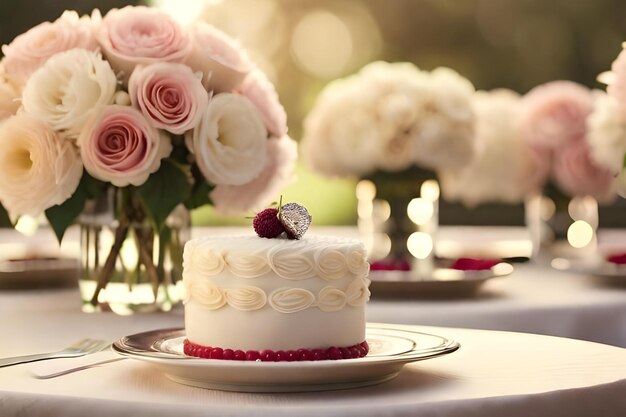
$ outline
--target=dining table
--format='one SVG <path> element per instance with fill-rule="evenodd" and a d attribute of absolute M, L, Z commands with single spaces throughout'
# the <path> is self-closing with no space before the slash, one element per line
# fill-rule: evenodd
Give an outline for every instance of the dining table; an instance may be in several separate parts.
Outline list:
<path fill-rule="evenodd" d="M 565 338 L 524 333 L 443 327 L 404 325 L 403 329 L 442 336 L 458 342 L 461 349 L 445 356 L 406 364 L 395 378 L 383 383 L 362 388 L 282 393 L 231 392 L 188 386 L 172 381 L 160 367 L 131 358 L 108 363 L 50 379 L 39 379 L 33 376 L 43 362 L 18 365 L 0 368 L 0 413 L 3 417 L 26 416 L 172 416 L 362 416 L 553 416 L 626 415 L 626 350 L 615 346 Z M 0 301 L 1 357 L 57 350 L 76 340 L 87 337 L 111 341 L 147 330 L 183 327 L 183 315 L 180 309 L 165 313 L 151 313 L 123 316 L 106 313 L 82 313 L 74 293 L 62 290 L 31 294 L 12 294 L 13 300 L 9 305 Z M 55 359 L 70 367 L 75 359 Z M 50 299 L 56 299 L 55 308 L 50 308 Z M 251 365 L 266 366 L 262 361 Z"/>
<path fill-rule="evenodd" d="M 132 358 L 111 362 L 50 379 L 37 379 L 37 370 L 45 362 L 0 367 L 0 416 L 106 416 L 120 414 L 131 416 L 293 415 L 402 416 L 551 416 L 626 415 L 626 305 L 626 289 L 604 284 L 585 274 L 559 271 L 542 262 L 516 263 L 510 275 L 489 280 L 473 296 L 435 299 L 373 294 L 366 311 L 368 323 L 392 324 L 410 331 L 438 335 L 459 342 L 460 349 L 444 356 L 406 364 L 396 377 L 384 383 L 360 388 L 284 393 L 236 392 L 194 387 L 174 382 L 162 368 Z M 180 304 L 168 312 L 141 313 L 124 316 L 108 312 L 84 313 L 78 288 L 72 285 L 56 288 L 21 288 L 0 290 L 0 358 L 54 351 L 86 337 L 113 342 L 129 335 L 157 329 L 184 327 L 184 312 Z M 70 368 L 76 359 L 58 359 L 58 363 Z M 115 352 L 99 352 L 109 358 L 119 358 Z"/>

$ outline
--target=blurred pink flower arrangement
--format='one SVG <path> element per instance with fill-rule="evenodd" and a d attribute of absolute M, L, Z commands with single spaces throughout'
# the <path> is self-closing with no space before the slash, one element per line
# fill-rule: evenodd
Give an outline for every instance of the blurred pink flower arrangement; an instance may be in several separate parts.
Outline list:
<path fill-rule="evenodd" d="M 615 196 L 615 179 L 611 171 L 593 160 L 589 140 L 590 132 L 588 121 L 601 95 L 571 81 L 554 81 L 535 87 L 523 97 L 520 129 L 523 139 L 544 156 L 550 164 L 550 177 L 561 191 L 570 196 L 591 196 L 600 201 L 608 201 Z"/>
<path fill-rule="evenodd" d="M 233 38 L 206 23 L 197 23 L 188 28 L 181 27 L 166 14 L 156 9 L 130 6 L 112 10 L 103 18 L 97 10 L 90 16 L 79 17 L 76 12 L 67 11 L 54 22 L 45 22 L 20 35 L 2 49 L 5 56 L 0 64 L 0 141 L 0 158 L 5 167 L 0 175 L 0 200 L 12 217 L 45 213 L 59 238 L 80 212 L 86 200 L 112 187 L 127 188 L 157 227 L 178 204 L 185 204 L 189 209 L 212 203 L 224 211 L 256 210 L 268 202 L 290 178 L 296 157 L 295 144 L 287 135 L 286 115 L 273 86 Z M 162 195 L 146 195 L 142 189 L 161 189 Z M 229 186 L 245 192 L 224 192 Z"/>

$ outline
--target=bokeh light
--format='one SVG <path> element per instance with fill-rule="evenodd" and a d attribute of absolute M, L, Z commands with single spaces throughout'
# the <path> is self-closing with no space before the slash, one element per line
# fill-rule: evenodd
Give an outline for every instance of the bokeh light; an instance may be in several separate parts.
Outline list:
<path fill-rule="evenodd" d="M 332 78 L 340 75 L 351 58 L 354 45 L 351 33 L 342 19 L 335 14 L 325 10 L 316 10 L 305 15 L 296 26 L 292 36 L 291 51 L 297 64 L 304 70 L 315 76 L 325 78 Z"/>
<path fill-rule="evenodd" d="M 422 232 L 415 232 L 410 235 L 407 241 L 407 248 L 414 257 L 418 259 L 425 259 L 429 257 L 433 250 L 433 241 L 430 235 L 426 233 Z"/>
<path fill-rule="evenodd" d="M 407 214 L 411 221 L 418 225 L 423 225 L 429 221 L 432 217 L 434 212 L 433 203 L 429 200 L 425 198 L 415 198 L 410 201 L 407 207 Z"/>
<path fill-rule="evenodd" d="M 592 242 L 594 233 L 592 226 L 588 223 L 582 220 L 577 220 L 570 225 L 567 231 L 567 239 L 571 246 L 575 248 L 584 248 Z"/>

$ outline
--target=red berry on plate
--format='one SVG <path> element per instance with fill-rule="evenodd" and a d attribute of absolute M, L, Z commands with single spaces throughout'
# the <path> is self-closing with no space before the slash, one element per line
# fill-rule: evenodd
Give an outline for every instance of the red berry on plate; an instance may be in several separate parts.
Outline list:
<path fill-rule="evenodd" d="M 357 345 L 357 349 L 359 350 L 359 357 L 365 357 L 367 354 L 368 353 L 366 348 L 361 345 Z"/>
<path fill-rule="evenodd" d="M 324 360 L 328 359 L 328 354 L 325 350 L 317 349 L 312 350 L 313 360 L 317 361 L 320 360 Z"/>
<path fill-rule="evenodd" d="M 359 358 L 360 356 L 360 352 L 358 348 L 356 347 L 351 347 L 348 349 L 350 352 L 351 358 Z"/>
<path fill-rule="evenodd" d="M 221 348 L 212 348 L 210 351 L 210 358 L 213 359 L 222 359 L 223 357 L 223 349 Z"/>
<path fill-rule="evenodd" d="M 329 358 L 333 360 L 342 359 L 342 355 L 340 350 L 336 347 L 331 347 L 327 349 L 327 351 Z"/>
<path fill-rule="evenodd" d="M 276 352 L 276 361 L 287 361 L 287 352 L 280 350 Z"/>
<path fill-rule="evenodd" d="M 278 217 L 278 209 L 274 208 L 267 208 L 256 215 L 253 220 L 253 227 L 258 236 L 264 238 L 276 238 L 285 231 L 283 224 L 280 221 Z"/>
<path fill-rule="evenodd" d="M 241 361 L 245 361 L 246 359 L 246 354 L 244 351 L 240 350 L 235 350 L 234 353 L 234 360 Z"/>
<path fill-rule="evenodd" d="M 298 352 L 293 350 L 290 350 L 286 352 L 287 356 L 286 360 L 289 361 L 294 361 L 298 360 Z"/>
<path fill-rule="evenodd" d="M 277 356 L 275 352 L 271 350 L 265 350 L 261 352 L 260 357 L 261 361 L 268 362 L 272 362 L 276 361 Z"/>
<path fill-rule="evenodd" d="M 307 349 L 299 349 L 298 352 L 298 360 L 303 361 L 308 361 L 313 360 L 313 355 L 311 351 Z"/>
<path fill-rule="evenodd" d="M 249 350 L 247 351 L 246 352 L 246 360 L 249 361 L 255 361 L 260 359 L 260 354 L 258 351 L 254 350 Z"/>
<path fill-rule="evenodd" d="M 351 354 L 348 348 L 339 348 L 339 349 L 341 353 L 341 357 L 344 359 L 349 359 L 351 358 Z"/>
<path fill-rule="evenodd" d="M 203 347 L 199 347 L 198 352 L 200 357 L 205 358 L 211 358 L 211 356 L 212 348 L 208 346 L 201 346 Z"/>
<path fill-rule="evenodd" d="M 223 352 L 223 357 L 221 357 L 225 360 L 232 360 L 235 358 L 234 353 L 235 352 L 231 349 L 224 349 Z"/>

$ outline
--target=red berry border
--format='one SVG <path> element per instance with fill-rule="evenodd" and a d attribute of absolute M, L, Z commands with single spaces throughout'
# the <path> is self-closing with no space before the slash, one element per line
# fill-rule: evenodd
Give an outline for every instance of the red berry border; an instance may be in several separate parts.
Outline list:
<path fill-rule="evenodd" d="M 325 349 L 313 349 L 283 350 L 275 351 L 267 349 L 262 351 L 252 350 L 245 351 L 241 350 L 225 349 L 218 347 L 213 347 L 196 344 L 186 339 L 184 341 L 184 353 L 189 356 L 208 359 L 234 360 L 241 361 L 282 362 L 351 359 L 365 357 L 369 351 L 369 347 L 367 341 L 348 347 L 332 347 Z"/>

